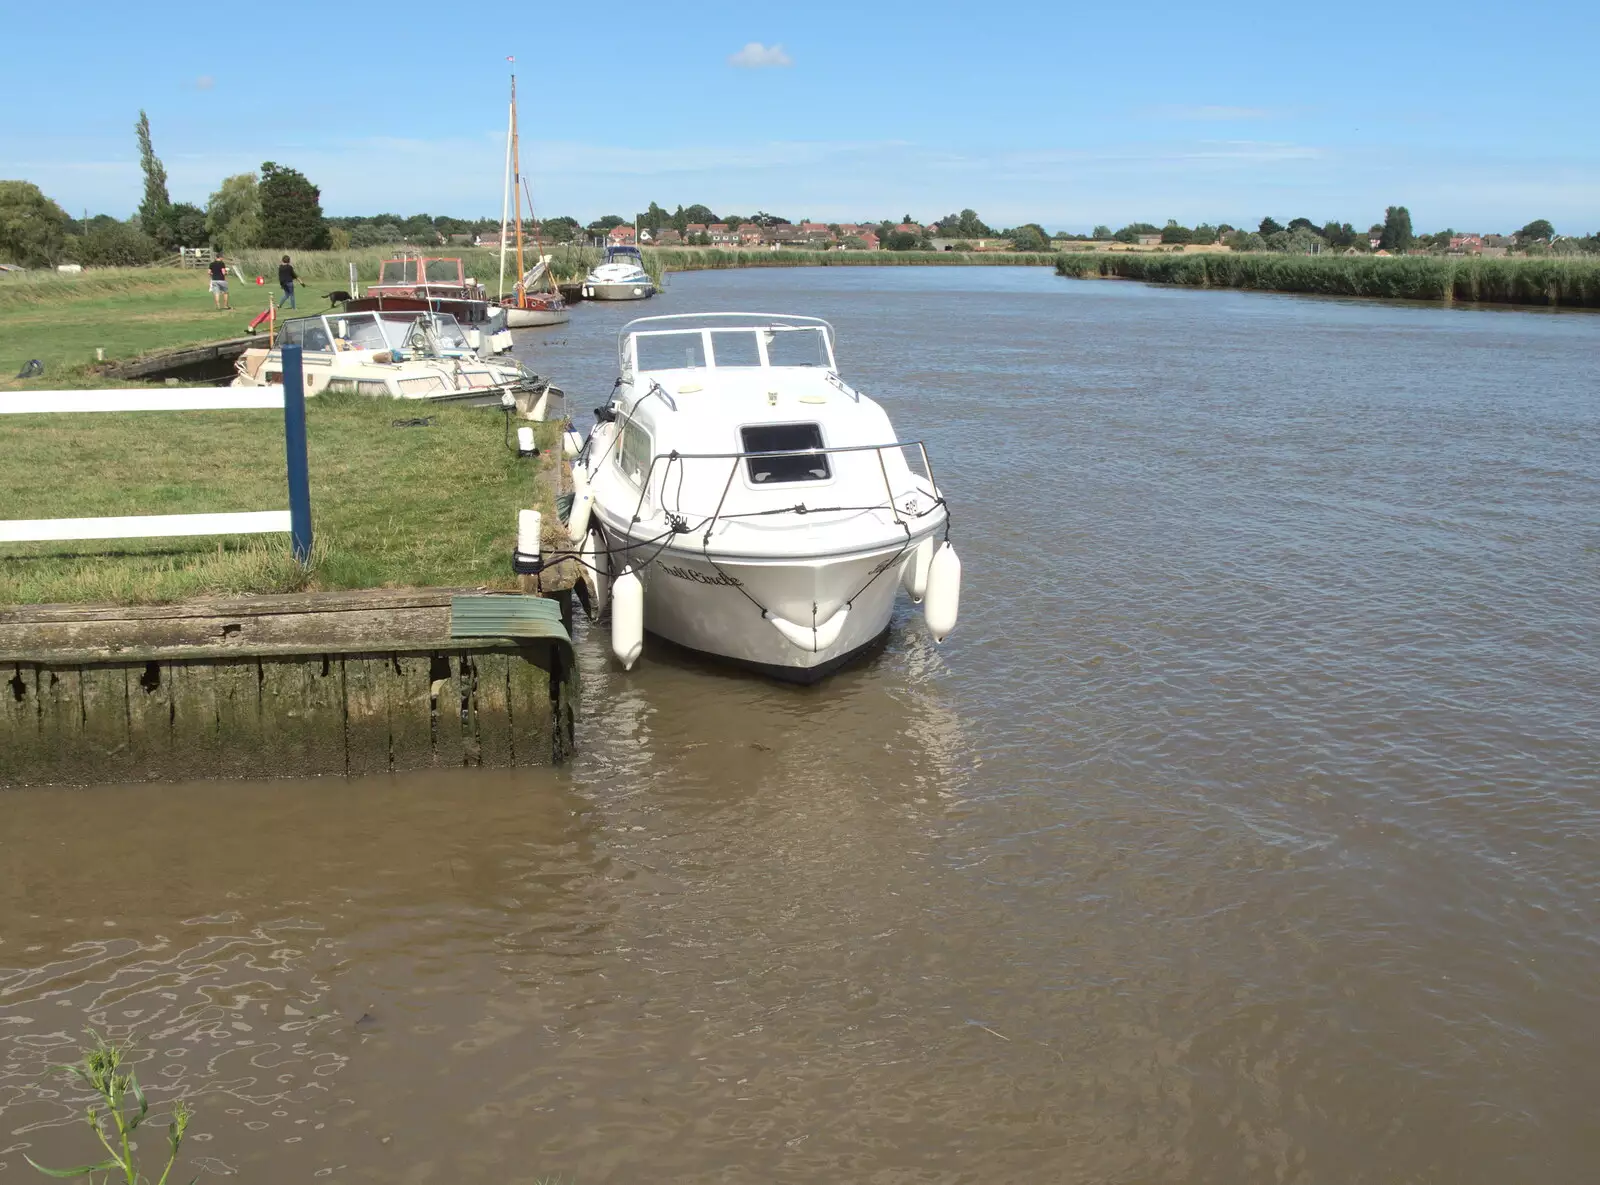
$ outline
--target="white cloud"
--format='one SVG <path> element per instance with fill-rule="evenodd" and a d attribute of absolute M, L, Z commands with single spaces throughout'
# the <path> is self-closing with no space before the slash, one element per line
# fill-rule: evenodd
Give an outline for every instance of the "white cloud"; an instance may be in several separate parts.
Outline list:
<path fill-rule="evenodd" d="M 766 46 L 759 42 L 750 42 L 737 52 L 729 56 L 728 63 L 736 67 L 749 68 L 786 67 L 793 65 L 792 60 L 780 44 Z"/>
<path fill-rule="evenodd" d="M 215 85 L 215 80 L 213 76 L 209 75 L 202 75 L 197 78 L 195 82 L 196 89 L 203 91 L 208 91 L 213 89 Z"/>

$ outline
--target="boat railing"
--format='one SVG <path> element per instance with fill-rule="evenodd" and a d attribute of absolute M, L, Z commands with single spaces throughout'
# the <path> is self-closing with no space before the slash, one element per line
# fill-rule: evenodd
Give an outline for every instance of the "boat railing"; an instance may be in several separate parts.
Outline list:
<path fill-rule="evenodd" d="M 787 514 L 813 514 L 888 510 L 896 524 L 910 531 L 910 523 L 932 514 L 944 505 L 924 441 L 917 441 L 870 445 L 827 446 L 787 450 L 748 450 L 739 452 L 654 454 L 647 472 L 640 478 L 640 492 L 631 521 L 641 521 L 646 495 L 651 488 L 658 465 L 663 470 L 662 489 L 664 494 L 672 465 L 687 462 L 730 462 L 728 473 L 714 511 L 700 525 L 691 527 L 681 507 L 666 512 L 676 533 L 704 530 L 704 541 L 708 543 L 712 529 L 720 521 Z M 837 505 L 809 506 L 803 501 L 791 506 L 724 514 L 724 508 L 741 464 L 754 458 L 815 457 L 873 452 L 876 457 L 885 495 L 885 501 L 868 505 Z M 915 488 L 906 495 L 897 495 L 884 458 L 887 451 L 898 451 L 905 462 L 906 450 L 915 448 L 921 463 L 921 472 L 905 463 Z"/>

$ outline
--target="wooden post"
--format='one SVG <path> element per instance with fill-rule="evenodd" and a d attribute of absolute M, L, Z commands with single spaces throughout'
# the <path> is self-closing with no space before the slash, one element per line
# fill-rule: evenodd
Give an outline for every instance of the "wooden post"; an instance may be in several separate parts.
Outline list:
<path fill-rule="evenodd" d="M 310 503 L 302 358 L 302 346 L 286 345 L 281 350 L 284 391 L 284 409 L 287 470 L 292 544 L 296 560 L 302 565 L 309 564 L 313 541 Z"/>

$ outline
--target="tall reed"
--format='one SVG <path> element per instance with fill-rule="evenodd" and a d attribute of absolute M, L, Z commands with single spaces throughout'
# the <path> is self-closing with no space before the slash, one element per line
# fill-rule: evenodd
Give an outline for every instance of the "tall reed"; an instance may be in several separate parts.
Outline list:
<path fill-rule="evenodd" d="M 856 266 L 1047 266 L 1054 262 L 1054 256 L 1042 253 L 983 253 L 920 251 L 872 251 L 850 250 L 827 251 L 798 249 L 760 250 L 646 248 L 644 253 L 647 260 L 657 259 L 667 271 L 714 270 L 755 267 Z"/>
<path fill-rule="evenodd" d="M 1309 256 L 1268 253 L 1129 254 L 1064 255 L 1055 260 L 1058 274 L 1080 278 L 1113 277 L 1167 284 L 1375 298 L 1494 303 L 1575 308 L 1600 308 L 1600 259 L 1443 257 L 1435 256 Z"/>

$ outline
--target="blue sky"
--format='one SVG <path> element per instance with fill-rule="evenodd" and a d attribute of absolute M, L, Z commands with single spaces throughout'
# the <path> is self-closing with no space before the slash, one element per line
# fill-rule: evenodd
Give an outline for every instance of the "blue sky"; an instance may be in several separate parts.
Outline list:
<path fill-rule="evenodd" d="M 0 177 L 31 179 L 73 212 L 131 213 L 142 192 L 132 125 L 147 108 L 174 199 L 202 203 L 223 176 L 272 160 L 299 168 L 321 187 L 327 213 L 499 214 L 507 70 L 514 53 L 522 88 L 523 158 L 541 214 L 629 215 L 652 200 L 831 221 L 912 214 L 923 221 L 969 205 L 994 225 L 1033 221 L 1073 231 L 1134 220 L 1251 223 L 1266 215 L 1372 223 L 1389 203 L 1407 204 L 1419 229 L 1509 230 L 1546 216 L 1565 234 L 1600 231 L 1599 73 L 1593 65 L 1600 6 L 1578 3 L 1357 5 L 1113 6 L 1016 2 L 991 10 L 933 0 L 915 7 L 866 4 L 752 5 L 672 19 L 661 4 L 509 10 L 501 33 L 487 10 L 393 0 L 383 5 L 112 4 L 86 0 L 66 18 L 48 5 L 12 5 L 4 18 L 8 96 L 0 115 Z"/>

